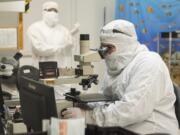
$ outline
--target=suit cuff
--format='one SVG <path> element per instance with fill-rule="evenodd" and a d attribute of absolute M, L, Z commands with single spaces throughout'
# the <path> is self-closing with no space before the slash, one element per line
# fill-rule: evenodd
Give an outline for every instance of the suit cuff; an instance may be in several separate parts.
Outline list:
<path fill-rule="evenodd" d="M 94 119 L 93 118 L 93 110 L 89 110 L 91 111 L 85 111 L 85 120 L 86 124 L 90 124 L 95 125 L 96 123 Z"/>

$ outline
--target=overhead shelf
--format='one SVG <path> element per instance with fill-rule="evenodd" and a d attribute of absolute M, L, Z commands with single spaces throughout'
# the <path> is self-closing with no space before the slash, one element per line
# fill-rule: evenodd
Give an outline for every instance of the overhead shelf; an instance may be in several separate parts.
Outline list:
<path fill-rule="evenodd" d="M 1 0 L 0 3 L 0 12 L 22 12 L 22 13 L 26 11 L 26 6 L 29 1 L 30 0 Z"/>
<path fill-rule="evenodd" d="M 1 20 L 2 20 L 0 24 L 0 29 L 5 28 L 6 28 L 6 29 L 10 27 L 17 28 L 18 33 L 17 38 L 17 45 L 16 49 L 21 50 L 19 49 L 23 49 L 23 13 L 24 13 L 29 9 L 29 5 L 32 0 L 0 0 L 0 13 L 2 13 Z M 1 50 L 2 48 L 2 51 L 0 50 L 1 52 L 5 52 L 4 49 L 7 50 L 7 47 L 0 47 Z M 10 14 L 13 14 L 13 16 L 15 12 L 15 18 L 17 19 L 12 18 L 8 16 Z M 11 22 L 12 22 L 12 24 L 7 26 L 6 24 L 7 24 L 6 22 L 7 20 Z M 6 14 L 7 16 L 5 17 L 3 17 L 3 14 Z M 8 49 L 11 50 L 13 49 Z M 16 14 L 17 12 L 17 16 Z"/>

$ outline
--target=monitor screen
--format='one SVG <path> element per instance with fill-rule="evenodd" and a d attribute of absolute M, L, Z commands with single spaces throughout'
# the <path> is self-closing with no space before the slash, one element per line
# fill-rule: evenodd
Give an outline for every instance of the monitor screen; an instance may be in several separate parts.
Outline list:
<path fill-rule="evenodd" d="M 23 77 L 20 78 L 19 83 L 19 88 L 20 102 L 22 111 L 22 115 L 24 123 L 28 126 L 27 127 L 34 131 L 42 131 L 42 120 L 44 119 L 48 119 L 51 117 L 57 117 L 57 112 L 54 93 L 54 88 L 43 84 L 39 82 L 23 76 Z"/>

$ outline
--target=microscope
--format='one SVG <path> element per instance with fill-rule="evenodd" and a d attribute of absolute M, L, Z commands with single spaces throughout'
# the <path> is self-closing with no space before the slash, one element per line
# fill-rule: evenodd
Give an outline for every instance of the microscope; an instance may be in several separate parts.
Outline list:
<path fill-rule="evenodd" d="M 40 75 L 42 75 L 42 78 L 53 75 L 56 78 L 52 79 L 53 78 L 47 79 L 42 79 L 45 84 L 50 85 L 69 84 L 75 83 L 81 85 L 84 91 L 85 90 L 90 89 L 92 84 L 98 85 L 98 75 L 94 73 L 94 67 L 91 62 L 98 62 L 102 59 L 104 54 L 107 53 L 107 48 L 94 49 L 90 49 L 89 40 L 89 34 L 81 34 L 80 37 L 80 55 L 74 55 L 74 60 L 79 63 L 76 68 L 57 68 L 57 63 L 51 62 L 44 63 L 40 63 Z M 91 94 L 81 95 L 79 91 L 78 92 L 75 88 L 71 88 L 69 92 L 64 94 L 64 95 L 67 101 L 68 100 L 75 102 L 87 103 L 88 102 L 110 101 L 114 100 L 110 97 L 106 97 L 102 94 L 94 93 L 96 94 Z M 47 73 L 44 73 L 43 66 L 45 67 L 49 66 L 51 68 L 46 68 Z"/>
<path fill-rule="evenodd" d="M 1 126 L 4 122 L 3 122 L 5 118 L 5 115 L 6 111 L 5 113 L 4 101 L 4 97 L 8 97 L 8 99 L 11 99 L 11 94 L 7 92 L 3 91 L 1 87 L 2 81 L 5 81 L 9 79 L 11 79 L 13 78 L 11 78 L 15 73 L 16 72 L 19 65 L 18 60 L 19 62 L 19 60 L 22 56 L 22 54 L 18 52 L 19 53 L 17 53 L 12 57 L 5 57 L 5 56 L 0 58 L 0 122 Z M 3 129 L 0 129 L 0 133 L 3 133 Z M 15 78 L 17 77 L 15 76 L 13 79 L 14 79 Z"/>
<path fill-rule="evenodd" d="M 94 84 L 98 84 L 98 79 L 97 81 L 98 75 L 96 74 L 94 74 L 92 62 L 97 62 L 101 60 L 101 59 L 100 55 L 96 52 L 92 51 L 90 51 L 89 46 L 89 35 L 87 34 L 81 34 L 80 37 L 80 55 L 74 55 L 74 60 L 79 63 L 76 68 L 55 68 L 58 66 L 55 63 L 47 64 L 46 68 L 48 66 L 52 68 L 54 68 L 54 70 L 48 69 L 46 74 L 44 72 L 44 76 L 42 76 L 42 78 L 45 78 L 45 75 L 50 75 L 54 74 L 54 77 L 56 78 L 42 79 L 45 84 L 58 84 L 56 85 L 63 84 L 72 84 L 74 83 L 82 85 L 83 90 L 88 90 L 86 89 L 91 88 L 91 84 L 94 83 Z M 40 64 L 40 74 L 43 68 L 42 65 L 44 64 L 44 68 L 45 67 L 45 63 L 41 63 Z M 54 65 L 53 67 L 51 66 Z"/>
<path fill-rule="evenodd" d="M 19 65 L 19 60 L 22 56 L 22 54 L 18 52 L 19 53 L 17 53 L 12 57 L 5 57 L 7 56 L 0 57 L 0 83 L 6 83 L 8 84 L 14 82 L 12 83 L 16 83 L 16 75 Z M 8 94 L 8 93 L 3 91 L 3 93 L 2 91 L 3 95 L 7 96 Z"/>

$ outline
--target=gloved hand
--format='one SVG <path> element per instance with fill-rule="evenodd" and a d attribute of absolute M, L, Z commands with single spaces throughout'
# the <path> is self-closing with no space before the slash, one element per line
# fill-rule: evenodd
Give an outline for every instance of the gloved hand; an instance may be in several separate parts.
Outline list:
<path fill-rule="evenodd" d="M 68 108 L 63 111 L 62 114 L 63 118 L 67 119 L 72 118 L 80 118 L 85 117 L 85 111 L 81 109 L 76 107 L 71 107 L 73 108 Z"/>
<path fill-rule="evenodd" d="M 73 35 L 77 34 L 78 30 L 79 30 L 80 24 L 79 22 L 76 22 L 74 25 L 73 29 L 71 31 L 71 35 Z"/>

